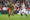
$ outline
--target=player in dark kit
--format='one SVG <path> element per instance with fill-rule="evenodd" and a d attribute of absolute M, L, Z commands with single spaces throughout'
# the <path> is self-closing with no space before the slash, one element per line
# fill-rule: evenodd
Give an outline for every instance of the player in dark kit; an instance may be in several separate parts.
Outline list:
<path fill-rule="evenodd" d="M 8 15 L 8 18 L 10 18 L 10 15 L 14 15 L 14 6 L 12 4 L 8 4 L 9 8 L 10 7 Z"/>

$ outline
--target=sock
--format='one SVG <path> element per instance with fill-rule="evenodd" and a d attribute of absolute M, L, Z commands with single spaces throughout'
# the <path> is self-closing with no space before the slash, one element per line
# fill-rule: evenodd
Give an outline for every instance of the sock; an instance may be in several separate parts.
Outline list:
<path fill-rule="evenodd" d="M 26 15 L 27 17 L 27 14 Z"/>
<path fill-rule="evenodd" d="M 21 16 L 23 16 L 22 13 Z"/>
<path fill-rule="evenodd" d="M 25 14 L 26 16 L 28 15 L 26 14 Z"/>

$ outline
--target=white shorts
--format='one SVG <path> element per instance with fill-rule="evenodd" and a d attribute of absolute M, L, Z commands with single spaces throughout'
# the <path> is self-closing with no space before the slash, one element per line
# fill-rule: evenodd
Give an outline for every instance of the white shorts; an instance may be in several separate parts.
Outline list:
<path fill-rule="evenodd" d="M 22 9 L 21 12 L 22 14 L 22 12 L 26 13 L 26 9 Z"/>
<path fill-rule="evenodd" d="M 19 14 L 24 13 L 22 14 L 26 13 L 26 9 L 23 9 L 19 11 Z"/>
<path fill-rule="evenodd" d="M 25 9 L 23 9 L 19 11 L 20 15 L 21 13 L 25 14 L 24 13 L 28 14 L 28 11 Z"/>

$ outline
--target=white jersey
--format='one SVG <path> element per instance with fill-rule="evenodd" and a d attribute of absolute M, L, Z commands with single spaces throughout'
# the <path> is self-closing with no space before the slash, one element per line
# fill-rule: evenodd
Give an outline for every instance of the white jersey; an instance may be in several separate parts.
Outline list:
<path fill-rule="evenodd" d="M 26 12 L 25 5 L 24 3 L 20 6 L 22 6 L 21 14 L 23 11 L 25 13 Z"/>
<path fill-rule="evenodd" d="M 25 4 L 24 3 L 21 5 L 22 9 L 25 9 Z"/>

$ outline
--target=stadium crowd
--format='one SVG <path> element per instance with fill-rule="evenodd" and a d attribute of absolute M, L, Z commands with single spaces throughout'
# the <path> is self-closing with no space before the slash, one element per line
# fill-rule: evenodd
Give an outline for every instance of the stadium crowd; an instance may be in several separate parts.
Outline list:
<path fill-rule="evenodd" d="M 19 11 L 21 8 L 21 6 L 23 2 L 23 0 L 0 0 L 0 11 L 3 15 L 3 13 L 8 13 L 9 8 L 8 5 L 8 4 L 12 3 L 12 4 L 14 7 L 14 13 L 19 13 Z M 24 1 L 26 8 L 27 9 L 29 14 L 30 14 L 30 0 L 28 3 L 28 0 L 27 1 L 25 0 Z"/>

